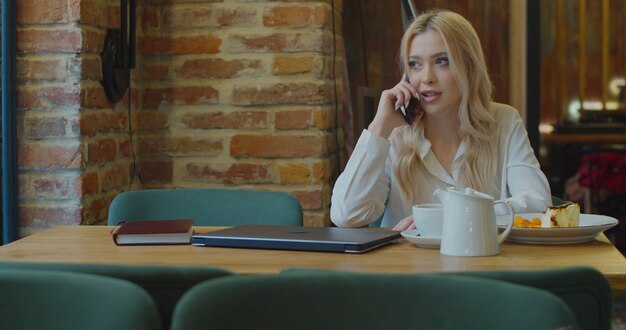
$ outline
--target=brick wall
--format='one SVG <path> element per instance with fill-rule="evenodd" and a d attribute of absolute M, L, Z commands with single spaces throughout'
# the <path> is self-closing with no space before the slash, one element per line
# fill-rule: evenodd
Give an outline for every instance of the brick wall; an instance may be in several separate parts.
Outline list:
<path fill-rule="evenodd" d="M 332 1 L 262 1 L 156 0 L 139 2 L 138 57 L 132 80 L 132 106 L 133 144 L 128 131 L 128 95 L 115 105 L 107 101 L 101 85 L 100 54 L 106 28 L 119 26 L 119 1 L 99 0 L 18 1 L 18 107 L 20 236 L 57 224 L 104 224 L 111 199 L 123 190 L 171 187 L 212 187 L 253 188 L 290 191 L 302 201 L 306 225 L 327 226 L 331 183 L 337 172 L 337 151 L 334 73 L 333 58 L 341 68 L 340 56 L 333 56 Z M 340 31 L 340 0 L 335 0 L 337 55 L 343 53 Z M 341 70 L 337 70 L 337 90 L 341 96 Z M 133 147 L 138 171 L 133 179 Z"/>

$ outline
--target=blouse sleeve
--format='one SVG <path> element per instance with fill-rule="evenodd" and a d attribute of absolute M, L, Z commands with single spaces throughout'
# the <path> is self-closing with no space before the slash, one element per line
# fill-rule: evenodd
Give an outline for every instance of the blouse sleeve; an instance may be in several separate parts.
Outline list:
<path fill-rule="evenodd" d="M 337 180 L 332 193 L 330 214 L 332 222 L 341 227 L 351 227 L 364 226 L 378 219 L 384 213 L 385 205 L 390 189 L 390 180 L 385 171 L 386 162 L 390 147 L 389 141 L 364 129 L 344 170 Z"/>
<path fill-rule="evenodd" d="M 546 177 L 542 171 L 528 139 L 527 133 L 522 120 L 518 113 L 513 108 L 514 114 L 510 128 L 510 133 L 507 146 L 506 155 L 506 182 L 510 198 L 505 198 L 513 207 L 516 213 L 544 212 L 551 203 L 551 194 L 549 185 Z"/>

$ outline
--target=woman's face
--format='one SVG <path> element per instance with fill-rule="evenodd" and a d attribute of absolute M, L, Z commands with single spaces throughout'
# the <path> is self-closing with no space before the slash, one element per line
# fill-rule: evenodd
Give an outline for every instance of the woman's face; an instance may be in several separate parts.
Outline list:
<path fill-rule="evenodd" d="M 427 114 L 438 115 L 452 112 L 456 115 L 461 98 L 461 94 L 450 67 L 448 54 L 442 38 L 439 33 L 429 30 L 414 37 L 411 42 L 408 55 L 409 73 L 411 84 L 416 87 L 420 95 L 420 105 Z"/>

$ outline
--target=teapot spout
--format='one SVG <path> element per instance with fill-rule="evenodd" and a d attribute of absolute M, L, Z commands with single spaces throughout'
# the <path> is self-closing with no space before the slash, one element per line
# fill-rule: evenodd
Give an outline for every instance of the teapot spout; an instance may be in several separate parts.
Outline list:
<path fill-rule="evenodd" d="M 437 200 L 441 203 L 443 203 L 447 195 L 447 191 L 437 188 L 433 193 L 433 194 Z"/>

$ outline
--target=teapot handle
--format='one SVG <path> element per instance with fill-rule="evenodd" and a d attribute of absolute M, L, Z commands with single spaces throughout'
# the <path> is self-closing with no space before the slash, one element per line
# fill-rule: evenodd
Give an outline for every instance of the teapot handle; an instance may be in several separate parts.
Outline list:
<path fill-rule="evenodd" d="M 505 205 L 509 213 L 509 220 L 506 228 L 503 232 L 499 234 L 498 239 L 498 243 L 500 244 L 506 239 L 510 232 L 514 222 L 514 214 L 513 210 L 510 205 L 506 202 L 502 200 L 498 200 L 493 203 L 494 206 L 500 203 Z"/>

